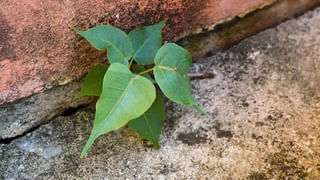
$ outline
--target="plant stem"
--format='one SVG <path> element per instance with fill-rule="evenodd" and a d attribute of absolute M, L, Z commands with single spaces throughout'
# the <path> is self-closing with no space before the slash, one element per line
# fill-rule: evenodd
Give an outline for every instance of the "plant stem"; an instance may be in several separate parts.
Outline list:
<path fill-rule="evenodd" d="M 154 67 L 151 68 L 146 70 L 142 72 L 138 73 L 138 75 L 142 75 L 147 73 L 153 71 Z"/>
<path fill-rule="evenodd" d="M 134 59 L 134 57 L 132 57 L 128 66 L 129 70 L 130 69 Z"/>

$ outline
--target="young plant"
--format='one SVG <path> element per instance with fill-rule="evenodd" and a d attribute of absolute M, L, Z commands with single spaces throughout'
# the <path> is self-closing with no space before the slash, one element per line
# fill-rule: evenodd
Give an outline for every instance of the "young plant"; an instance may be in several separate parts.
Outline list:
<path fill-rule="evenodd" d="M 127 34 L 119 29 L 110 25 L 102 25 L 94 27 L 86 31 L 81 31 L 75 28 L 74 29 L 77 33 L 89 41 L 97 50 L 106 50 L 110 66 L 101 65 L 95 66 L 90 70 L 85 78 L 82 90 L 77 94 L 77 98 L 84 96 L 99 96 L 96 106 L 95 120 L 91 134 L 81 154 L 81 159 L 96 139 L 102 135 L 118 129 L 128 124 L 129 127 L 146 139 L 152 142 L 155 148 L 159 149 L 159 138 L 163 127 L 165 109 L 162 95 L 156 92 L 155 84 L 157 84 L 165 96 L 176 103 L 184 105 L 191 106 L 203 114 L 206 114 L 197 105 L 196 101 L 192 96 L 190 82 L 188 76 L 189 68 L 191 64 L 191 56 L 185 49 L 173 43 L 167 43 L 162 46 L 162 38 L 161 31 L 167 19 L 166 19 L 157 24 L 138 28 Z M 155 64 L 152 68 L 145 70 L 144 66 L 149 66 Z M 154 79 L 149 75 L 153 71 Z"/>

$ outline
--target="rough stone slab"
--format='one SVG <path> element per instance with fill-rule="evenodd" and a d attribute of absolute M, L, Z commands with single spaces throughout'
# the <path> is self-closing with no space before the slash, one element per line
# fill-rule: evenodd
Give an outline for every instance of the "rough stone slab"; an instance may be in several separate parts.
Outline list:
<path fill-rule="evenodd" d="M 229 20 L 236 16 L 256 9 L 276 1 L 276 0 L 199 0 L 170 0 L 166 1 L 158 0 L 135 0 L 131 1 L 125 0 L 72 0 L 66 1 L 56 0 L 46 1 L 30 0 L 26 1 L 10 0 L 10 1 L 0 1 L 0 104 L 26 97 L 39 92 L 44 89 L 46 85 L 56 81 L 67 81 L 83 75 L 95 64 L 105 61 L 105 52 L 98 51 L 91 47 L 88 42 L 76 34 L 71 28 L 72 25 L 76 26 L 81 29 L 86 29 L 101 24 L 111 24 L 127 31 L 139 26 L 152 24 L 158 22 L 166 17 L 170 18 L 165 28 L 164 32 L 166 40 L 170 40 L 174 37 L 181 37 L 193 33 L 197 33 L 201 32 L 203 28 L 210 29 L 210 26 L 219 22 Z"/>
<path fill-rule="evenodd" d="M 75 108 L 81 105 L 89 104 L 89 102 L 94 98 L 82 98 L 75 101 L 75 95 L 80 91 L 81 83 L 82 82 L 77 81 L 61 86 L 57 86 L 51 89 L 44 92 L 19 101 L 17 102 L 0 105 L 0 139 L 11 138 L 21 135 L 29 130 L 50 120 L 54 117 L 61 114 L 66 110 L 70 108 Z"/>
<path fill-rule="evenodd" d="M 92 110 L 84 109 L 71 116 L 59 117 L 33 132 L 6 145 L 0 145 L 0 179 L 126 179 L 260 179 L 319 179 L 320 175 L 320 68 L 320 7 L 296 19 L 290 20 L 276 27 L 260 33 L 223 52 L 216 52 L 213 56 L 194 63 L 192 67 L 192 72 L 214 72 L 216 76 L 212 79 L 193 80 L 192 84 L 194 96 L 198 99 L 202 108 L 209 112 L 210 117 L 203 117 L 192 109 L 167 102 L 167 112 L 165 126 L 161 139 L 161 150 L 155 150 L 147 142 L 142 140 L 129 129 L 125 128 L 99 138 L 84 159 L 79 160 L 79 154 L 89 135 L 94 115 Z"/>

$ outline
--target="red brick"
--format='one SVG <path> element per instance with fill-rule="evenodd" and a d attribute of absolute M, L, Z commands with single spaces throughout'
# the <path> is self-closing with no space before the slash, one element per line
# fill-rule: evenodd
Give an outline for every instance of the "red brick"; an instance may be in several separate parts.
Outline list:
<path fill-rule="evenodd" d="M 277 0 L 169 0 L 165 1 L 157 0 L 74 0 L 62 1 L 58 0 L 46 1 L 30 0 L 26 1 L 10 0 L 10 1 L 0 1 L 0 104 L 29 96 L 42 90 L 49 84 L 55 84 L 64 79 L 71 79 L 79 77 L 86 73 L 94 64 L 100 63 L 105 61 L 105 53 L 97 51 L 93 48 L 83 39 L 74 33 L 70 27 L 74 25 L 82 29 L 86 29 L 101 24 L 111 24 L 127 31 L 139 26 L 152 24 L 168 16 L 170 19 L 164 30 L 164 36 L 166 40 L 171 40 L 174 38 L 196 33 L 202 28 L 209 29 L 215 24 L 232 18 L 238 15 L 276 1 Z"/>

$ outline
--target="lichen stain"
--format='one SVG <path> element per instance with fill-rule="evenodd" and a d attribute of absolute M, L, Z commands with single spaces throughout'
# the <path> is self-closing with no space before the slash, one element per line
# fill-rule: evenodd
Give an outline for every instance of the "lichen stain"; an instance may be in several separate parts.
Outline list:
<path fill-rule="evenodd" d="M 200 132 L 191 132 L 189 133 L 180 133 L 177 138 L 177 140 L 179 140 L 183 142 L 185 144 L 190 145 L 194 145 L 206 142 L 207 140 L 207 138 L 203 135 L 200 134 Z"/>

